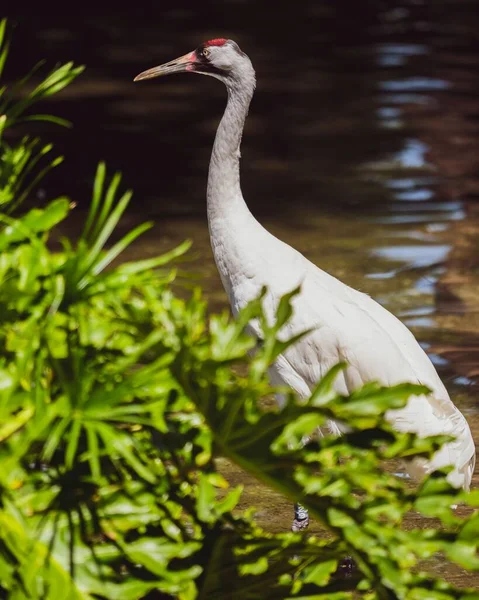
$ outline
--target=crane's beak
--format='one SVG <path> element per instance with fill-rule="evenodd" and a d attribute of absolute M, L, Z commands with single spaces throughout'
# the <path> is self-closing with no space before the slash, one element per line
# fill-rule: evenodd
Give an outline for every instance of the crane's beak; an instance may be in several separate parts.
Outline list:
<path fill-rule="evenodd" d="M 191 68 L 195 62 L 196 58 L 195 52 L 191 52 L 165 64 L 152 68 L 141 73 L 134 78 L 134 82 L 146 79 L 169 75 L 175 73 L 185 72 L 192 69 Z"/>

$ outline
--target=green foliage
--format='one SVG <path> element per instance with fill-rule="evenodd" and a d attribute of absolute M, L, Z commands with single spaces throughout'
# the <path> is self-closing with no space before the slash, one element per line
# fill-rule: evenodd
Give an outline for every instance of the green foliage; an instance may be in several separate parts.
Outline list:
<path fill-rule="evenodd" d="M 32 78 L 43 64 L 42 60 L 26 75 L 9 86 L 0 84 L 0 206 L 3 212 L 10 213 L 24 201 L 45 175 L 63 161 L 63 157 L 50 157 L 53 145 L 42 143 L 40 139 L 24 136 L 11 145 L 5 141 L 5 132 L 14 125 L 31 121 L 47 121 L 68 127 L 68 122 L 52 115 L 34 114 L 25 114 L 38 102 L 62 90 L 83 71 L 83 67 L 74 67 L 72 63 L 62 65 L 52 70 L 31 89 L 27 89 Z M 10 43 L 7 34 L 6 19 L 0 20 L 0 79 L 8 56 Z"/>
<path fill-rule="evenodd" d="M 268 365 L 295 340 L 279 341 L 276 334 L 290 316 L 292 293 L 281 300 L 274 327 L 266 325 L 260 297 L 245 309 L 235 323 L 226 315 L 206 316 L 206 305 L 198 290 L 185 300 L 175 296 L 170 285 L 176 274 L 170 263 L 188 249 L 187 243 L 165 255 L 143 261 L 111 263 L 151 224 L 141 225 L 109 247 L 108 242 L 131 198 L 131 192 L 120 193 L 120 174 L 108 179 L 104 164 L 98 165 L 90 211 L 78 241 L 63 240 L 63 250 L 53 253 L 47 242 L 52 229 L 68 217 L 73 206 L 63 197 L 21 214 L 21 205 L 50 166 L 39 170 L 37 163 L 52 147 L 24 137 L 11 147 L 0 138 L 0 197 L 2 201 L 0 250 L 0 592 L 13 599 L 137 598 L 224 599 L 312 598 L 419 599 L 479 598 L 474 590 L 461 590 L 426 572 L 424 560 L 440 555 L 470 571 L 479 570 L 479 514 L 457 515 L 451 504 L 479 505 L 479 494 L 452 490 L 442 473 L 433 473 L 416 491 L 391 474 L 391 461 L 431 455 L 445 440 L 438 437 L 425 440 L 393 431 L 382 417 L 386 410 L 403 406 L 410 395 L 426 391 L 421 386 L 401 385 L 386 389 L 372 383 L 348 397 L 336 396 L 332 386 L 343 365 L 338 365 L 320 382 L 308 400 L 300 403 L 289 390 L 272 389 L 267 380 Z M 237 510 L 242 488 L 232 488 L 218 470 L 214 458 L 224 455 L 271 488 L 306 506 L 328 531 L 324 538 L 290 533 L 270 533 L 259 528 L 251 515 Z M 3 101 L 4 127 L 14 125 L 34 102 L 66 86 L 81 70 L 68 64 L 52 72 L 23 99 Z M 303 437 L 332 418 L 348 426 L 349 433 L 340 438 L 325 436 L 302 448 Z M 403 522 L 411 510 L 437 519 L 427 528 L 407 528 Z M 265 410 L 264 398 L 278 390 L 288 397 L 284 409 Z M 265 336 L 260 348 L 245 330 L 251 319 L 260 321 Z M 343 578 L 337 565 L 349 554 L 359 566 L 353 577 Z M 0 24 L 0 75 L 6 57 L 5 24 Z"/>

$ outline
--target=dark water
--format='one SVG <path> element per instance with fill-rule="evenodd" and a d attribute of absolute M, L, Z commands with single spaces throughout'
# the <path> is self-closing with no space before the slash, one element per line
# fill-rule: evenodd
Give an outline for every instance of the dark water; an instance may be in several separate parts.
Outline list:
<path fill-rule="evenodd" d="M 16 62 L 7 74 L 32 64 L 43 55 L 51 62 L 73 59 L 88 66 L 86 74 L 47 107 L 74 121 L 74 131 L 52 135 L 69 160 L 50 182 L 51 191 L 68 191 L 84 210 L 96 162 L 105 158 L 112 169 L 121 169 L 136 194 L 124 227 L 146 218 L 154 218 L 158 225 L 131 251 L 134 256 L 151 256 L 190 236 L 199 257 L 194 262 L 215 309 L 227 304 L 210 253 L 205 211 L 206 172 L 215 129 L 224 106 L 225 93 L 219 81 L 186 75 L 139 85 L 131 82 L 136 73 L 186 53 L 206 38 L 233 37 L 250 56 L 257 70 L 258 86 L 246 128 L 242 152 L 243 192 L 252 210 L 271 231 L 306 254 L 314 262 L 351 285 L 371 294 L 408 324 L 429 353 L 454 398 L 468 418 L 476 441 L 479 437 L 479 267 L 479 247 L 460 262 L 462 299 L 451 284 L 463 236 L 479 232 L 479 3 L 462 0 L 412 0 L 408 2 L 321 2 L 298 4 L 288 14 L 274 4 L 237 0 L 218 3 L 206 2 L 146 13 L 133 11 L 100 17 L 82 15 L 81 22 L 59 17 L 21 17 L 15 42 Z M 260 520 L 276 530 L 290 526 L 289 506 L 248 480 L 249 490 L 244 501 L 258 506 Z M 450 576 L 471 586 L 474 582 L 456 570 Z M 274 501 L 279 509 L 273 518 L 265 508 Z M 235 479 L 244 480 L 242 473 L 234 472 Z"/>

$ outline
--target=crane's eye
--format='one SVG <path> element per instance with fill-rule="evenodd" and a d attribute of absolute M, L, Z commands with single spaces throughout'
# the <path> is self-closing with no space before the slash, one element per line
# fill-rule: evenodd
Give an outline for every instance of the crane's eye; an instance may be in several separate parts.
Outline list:
<path fill-rule="evenodd" d="M 206 58 L 208 58 L 210 54 L 210 49 L 208 48 L 203 48 L 202 53 L 202 55 Z"/>

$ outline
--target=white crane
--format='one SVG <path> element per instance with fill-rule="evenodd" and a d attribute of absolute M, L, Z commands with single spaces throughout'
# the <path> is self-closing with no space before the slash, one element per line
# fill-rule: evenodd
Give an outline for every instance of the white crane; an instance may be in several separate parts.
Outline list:
<path fill-rule="evenodd" d="M 444 434 L 455 436 L 455 440 L 442 447 L 430 462 L 416 461 L 406 465 L 412 476 L 420 477 L 442 466 L 451 465 L 455 468 L 447 477 L 455 487 L 469 488 L 475 464 L 475 447 L 467 421 L 451 400 L 433 365 L 412 334 L 398 319 L 368 296 L 349 287 L 313 264 L 300 253 L 271 234 L 254 218 L 244 201 L 240 185 L 240 145 L 245 121 L 255 86 L 255 72 L 250 60 L 234 41 L 220 38 L 206 42 L 193 51 L 175 60 L 138 74 L 135 81 L 182 72 L 198 73 L 215 77 L 226 85 L 228 93 L 227 106 L 217 131 L 210 162 L 207 193 L 207 209 L 209 229 L 214 258 L 233 311 L 235 315 L 267 285 L 268 291 L 264 301 L 264 310 L 271 319 L 281 296 L 300 285 L 302 290 L 293 300 L 294 315 L 282 333 L 286 338 L 312 327 L 314 331 L 284 352 L 270 369 L 270 377 L 273 384 L 289 385 L 300 397 L 307 397 L 320 378 L 338 361 L 345 361 L 349 366 L 336 380 L 336 391 L 345 395 L 369 381 L 375 380 L 385 385 L 407 382 L 424 384 L 432 390 L 431 395 L 412 397 L 404 409 L 389 411 L 387 418 L 399 431 L 414 432 L 421 436 Z M 306 527 L 309 521 L 307 512 L 297 504 L 293 524 L 293 531 Z M 339 424 L 331 422 L 329 427 L 332 432 L 340 434 Z M 251 324 L 251 329 L 260 337 L 256 324 Z"/>

